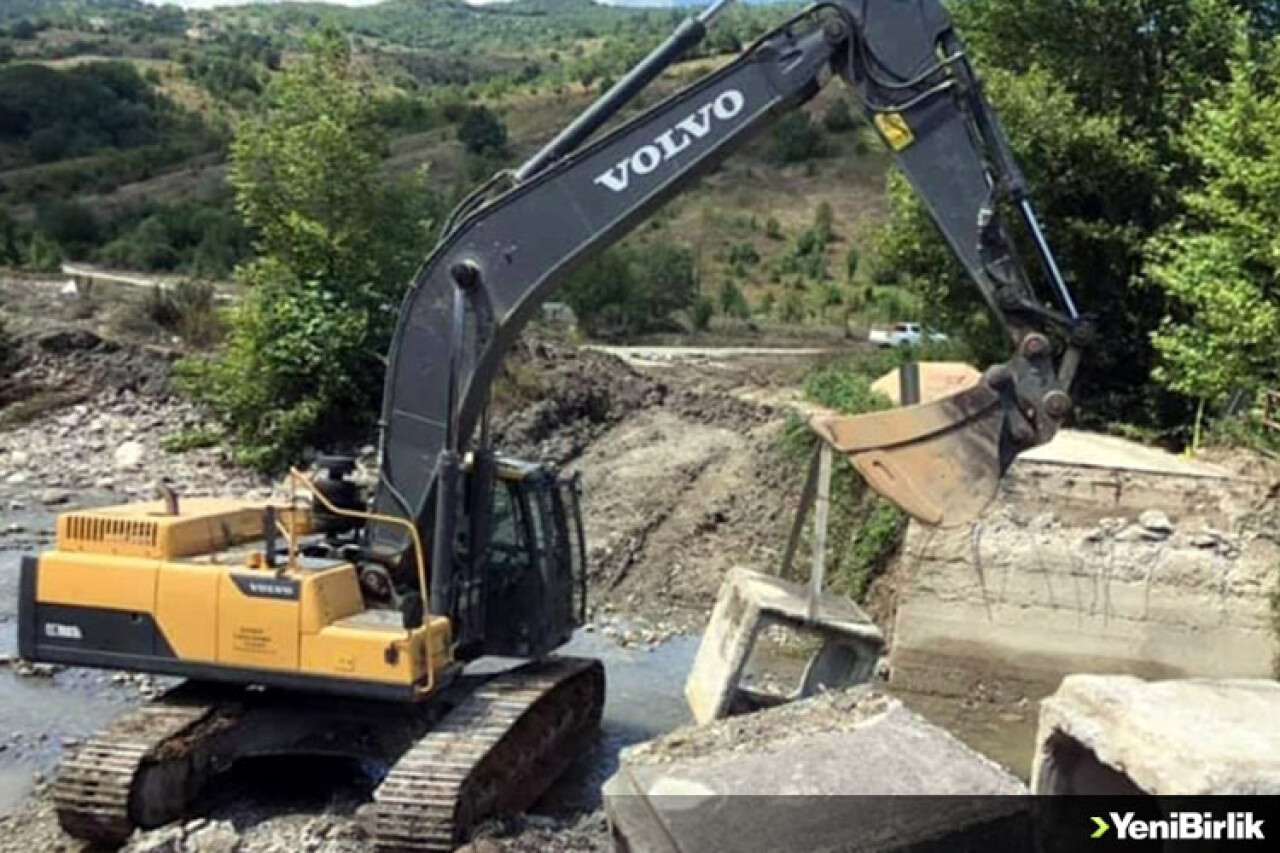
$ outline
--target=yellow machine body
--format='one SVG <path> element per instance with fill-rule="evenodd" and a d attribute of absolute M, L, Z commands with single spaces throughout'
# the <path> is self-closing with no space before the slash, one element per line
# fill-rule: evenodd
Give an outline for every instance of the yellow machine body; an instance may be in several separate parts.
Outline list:
<path fill-rule="evenodd" d="M 163 504 L 140 504 L 67 513 L 59 518 L 56 549 L 23 561 L 19 650 L 24 657 L 37 660 L 406 700 L 424 698 L 454 670 L 450 620 L 432 615 L 423 626 L 406 629 L 398 611 L 366 609 L 355 567 L 346 561 L 282 555 L 276 568 L 264 566 L 264 507 L 238 501 L 189 498 L 177 514 L 167 514 Z M 275 514 L 284 530 L 305 533 L 310 520 L 306 512 L 281 509 Z"/>

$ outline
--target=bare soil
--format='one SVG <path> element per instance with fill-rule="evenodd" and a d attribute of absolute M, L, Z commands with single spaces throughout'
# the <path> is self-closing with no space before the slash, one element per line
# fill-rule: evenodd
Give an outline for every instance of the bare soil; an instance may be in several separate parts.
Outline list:
<path fill-rule="evenodd" d="M 807 361 L 793 358 L 767 368 L 758 364 L 689 364 L 643 372 L 612 354 L 531 344 L 515 362 L 538 376 L 536 400 L 512 413 L 496 430 L 500 445 L 516 455 L 548 462 L 582 477 L 584 518 L 594 603 L 603 611 L 663 620 L 691 631 L 701 627 L 727 570 L 737 565 L 766 571 L 779 559 L 803 475 L 784 459 L 778 445 L 787 410 L 751 397 L 797 380 Z"/>

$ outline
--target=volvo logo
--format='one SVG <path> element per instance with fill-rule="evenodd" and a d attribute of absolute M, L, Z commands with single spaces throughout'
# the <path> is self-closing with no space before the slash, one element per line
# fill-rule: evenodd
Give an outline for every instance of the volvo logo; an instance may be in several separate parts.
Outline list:
<path fill-rule="evenodd" d="M 255 595 L 267 597 L 292 598 L 295 592 L 294 588 L 286 584 L 280 584 L 257 582 L 252 581 L 248 583 L 248 588 L 251 593 Z"/>
<path fill-rule="evenodd" d="M 690 147 L 694 140 L 701 139 L 709 134 L 715 121 L 726 122 L 738 116 L 745 108 L 745 98 L 740 91 L 729 88 L 654 139 L 654 141 L 641 147 L 609 169 L 595 178 L 594 182 L 614 192 L 625 192 L 628 188 L 633 174 L 642 176 L 652 173 L 665 162 L 674 158 Z"/>
<path fill-rule="evenodd" d="M 287 600 L 297 600 L 299 596 L 299 585 L 297 581 L 285 578 L 283 579 L 271 577 L 264 578 L 235 574 L 231 578 L 241 592 L 249 597 L 268 598 Z"/>

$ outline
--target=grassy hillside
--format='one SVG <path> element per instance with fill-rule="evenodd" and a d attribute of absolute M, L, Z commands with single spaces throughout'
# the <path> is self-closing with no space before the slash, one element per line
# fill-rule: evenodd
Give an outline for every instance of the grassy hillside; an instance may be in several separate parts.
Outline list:
<path fill-rule="evenodd" d="M 204 10 L 154 9 L 130 0 L 20 0 L 0 11 L 0 181 L 0 232 L 17 235 L 8 258 L 0 239 L 0 262 L 46 268 L 65 258 L 226 278 L 250 245 L 225 186 L 227 145 L 241 116 L 256 109 L 267 81 L 290 64 L 318 29 L 337 28 L 348 37 L 392 140 L 386 163 L 389 170 L 430 169 L 431 184 L 446 200 L 459 197 L 486 174 L 532 153 L 688 14 L 684 10 L 610 8 L 582 0 L 528 0 L 478 8 L 454 1 L 395 0 L 363 9 L 303 3 Z M 861 258 L 872 226 L 884 217 L 884 159 L 870 131 L 849 120 L 833 85 L 807 110 L 808 120 L 789 119 L 665 209 L 630 240 L 678 244 L 694 253 L 701 292 L 743 320 L 726 289 L 738 289 L 755 320 L 842 322 L 892 314 L 899 309 L 895 295 L 875 292 Z M 641 108 L 713 69 L 798 6 L 737 7 L 718 21 L 701 53 L 671 70 L 635 107 Z M 458 140 L 459 121 L 481 104 L 504 122 L 509 143 L 499 152 L 469 153 Z"/>

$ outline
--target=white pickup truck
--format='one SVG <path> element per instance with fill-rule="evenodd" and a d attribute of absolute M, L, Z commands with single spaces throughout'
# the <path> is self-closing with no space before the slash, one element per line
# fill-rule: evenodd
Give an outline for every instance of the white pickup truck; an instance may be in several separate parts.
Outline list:
<path fill-rule="evenodd" d="M 914 323 L 898 323 L 887 329 L 873 329 L 869 334 L 868 340 L 873 345 L 883 348 L 907 346 L 916 346 L 927 340 L 937 342 L 944 342 L 949 338 L 943 333 L 924 330 L 920 324 Z"/>

